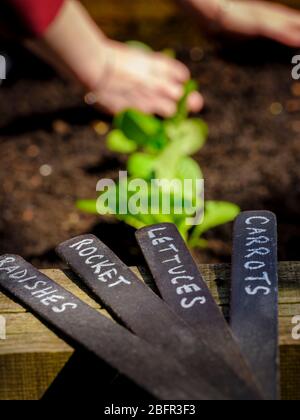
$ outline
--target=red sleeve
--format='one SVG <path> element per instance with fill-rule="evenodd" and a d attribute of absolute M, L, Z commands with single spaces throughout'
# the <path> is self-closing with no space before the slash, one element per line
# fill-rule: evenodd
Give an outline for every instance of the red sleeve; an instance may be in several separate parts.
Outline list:
<path fill-rule="evenodd" d="M 26 32 L 32 35 L 38 36 L 42 35 L 55 18 L 63 4 L 64 0 L 5 0 L 4 2 L 6 3 L 8 8 L 12 10 L 13 14 L 17 17 L 18 20 L 22 25 Z"/>

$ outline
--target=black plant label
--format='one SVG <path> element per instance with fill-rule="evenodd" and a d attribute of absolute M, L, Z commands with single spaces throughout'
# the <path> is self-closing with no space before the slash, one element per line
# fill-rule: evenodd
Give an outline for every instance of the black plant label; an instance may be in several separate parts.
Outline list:
<path fill-rule="evenodd" d="M 185 325 L 155 293 L 146 285 L 103 243 L 93 235 L 84 235 L 70 240 L 57 247 L 57 253 L 78 276 L 81 280 L 93 293 L 96 298 L 123 323 L 135 333 L 152 343 L 174 345 L 178 342 L 172 343 L 172 336 L 166 337 L 165 331 L 172 329 L 186 329 Z"/>
<path fill-rule="evenodd" d="M 202 329 L 212 325 L 216 328 L 220 327 L 223 333 L 224 329 L 228 328 L 224 319 L 190 252 L 175 225 L 166 223 L 143 228 L 137 232 L 136 236 L 150 270 L 158 287 L 160 292 L 164 299 L 173 309 L 177 313 L 188 323 L 201 331 Z"/>
<path fill-rule="evenodd" d="M 277 226 L 276 217 L 273 213 L 266 211 L 258 211 L 256 212 L 246 212 L 241 214 L 236 221 L 234 229 L 234 236 L 232 266 L 231 320 L 231 326 L 234 334 L 260 383 L 262 389 L 267 399 L 277 399 L 279 392 L 279 371 L 278 367 L 279 361 L 278 348 L 278 284 L 277 261 Z"/>
<path fill-rule="evenodd" d="M 198 392 L 199 398 L 211 399 L 236 398 L 252 395 L 235 373 L 226 364 L 219 354 L 215 354 L 214 343 L 211 347 L 200 337 L 161 299 L 132 272 L 109 248 L 93 235 L 85 235 L 72 239 L 60 245 L 57 249 L 58 254 L 71 268 L 77 274 L 81 280 L 105 306 L 109 310 L 137 335 L 161 348 L 169 354 L 175 355 L 185 368 L 191 378 L 195 381 Z"/>
<path fill-rule="evenodd" d="M 197 399 L 199 393 L 194 383 L 176 358 L 148 344 L 118 324 L 102 315 L 43 274 L 19 256 L 11 255 L 0 256 L 0 288 L 26 307 L 57 332 L 72 345 L 82 347 L 91 352 L 131 379 L 154 396 L 160 399 Z M 121 279 L 118 286 L 128 284 Z"/>
<path fill-rule="evenodd" d="M 248 385 L 248 397 L 253 399 L 253 389 L 257 390 L 253 376 L 238 346 L 224 317 L 212 296 L 210 291 L 202 276 L 200 271 L 184 241 L 175 225 L 167 223 L 150 226 L 139 230 L 136 235 L 140 247 L 154 279 L 163 298 L 170 306 L 196 333 L 207 344 L 211 350 L 224 365 L 228 366 L 245 381 L 238 386 L 242 395 L 246 383 Z"/>

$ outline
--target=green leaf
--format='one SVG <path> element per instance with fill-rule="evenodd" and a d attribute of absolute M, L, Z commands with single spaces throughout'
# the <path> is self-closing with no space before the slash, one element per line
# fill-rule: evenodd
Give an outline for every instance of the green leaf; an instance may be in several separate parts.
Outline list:
<path fill-rule="evenodd" d="M 155 164 L 155 178 L 161 180 L 165 179 L 169 180 L 176 179 L 177 170 L 177 166 L 180 158 L 181 156 L 177 154 L 175 150 L 168 147 L 162 152 L 163 153 L 157 157 Z"/>
<path fill-rule="evenodd" d="M 201 238 L 199 238 L 193 242 L 189 241 L 188 244 L 191 248 L 196 248 L 207 249 L 209 245 L 209 241 L 205 239 Z"/>
<path fill-rule="evenodd" d="M 124 135 L 122 131 L 121 131 L 117 129 L 110 132 L 107 137 L 107 146 L 110 151 L 119 153 L 130 154 L 136 151 L 137 147 L 136 143 L 134 141 L 130 140 Z"/>
<path fill-rule="evenodd" d="M 176 176 L 178 179 L 185 180 L 191 180 L 195 181 L 201 179 L 203 179 L 203 175 L 200 167 L 197 162 L 193 159 L 189 157 L 184 157 L 179 160 L 176 170 Z"/>
<path fill-rule="evenodd" d="M 145 146 L 162 133 L 164 129 L 162 122 L 158 119 L 153 116 L 145 114 L 139 111 L 131 109 L 121 113 L 117 115 L 114 122 L 116 127 L 123 132 L 126 137 L 131 140 L 135 142 L 139 146 Z"/>
<path fill-rule="evenodd" d="M 185 84 L 184 94 L 178 104 L 177 111 L 176 115 L 172 118 L 173 122 L 178 123 L 182 121 L 187 118 L 189 113 L 187 103 L 189 95 L 193 92 L 198 90 L 198 84 L 194 80 L 190 80 Z"/>
<path fill-rule="evenodd" d="M 165 127 L 168 137 L 177 144 L 172 148 L 179 148 L 178 152 L 183 156 L 193 155 L 203 147 L 207 138 L 208 134 L 208 128 L 206 123 L 201 119 L 196 118 L 185 120 L 178 124 L 167 123 Z"/>
<path fill-rule="evenodd" d="M 131 176 L 135 178 L 141 178 L 147 180 L 151 179 L 151 178 L 153 174 L 155 163 L 155 157 L 152 156 L 144 153 L 136 153 L 132 155 L 131 155 L 129 159 L 128 158 L 127 168 L 130 175 Z"/>
<path fill-rule="evenodd" d="M 177 127 L 173 124 L 168 124 L 167 129 L 168 134 L 172 141 L 167 145 L 163 151 L 158 157 L 155 165 L 156 177 L 160 179 L 172 179 L 176 178 L 178 165 L 181 158 L 191 155 L 198 151 L 205 143 L 207 131 L 207 126 L 201 119 L 192 119 L 181 122 Z"/>
<path fill-rule="evenodd" d="M 169 141 L 165 132 L 166 131 L 161 131 L 156 135 L 151 138 L 151 141 L 149 138 L 149 142 L 145 147 L 145 152 L 156 155 L 160 153 L 165 148 Z"/>
<path fill-rule="evenodd" d="M 94 214 L 98 214 L 97 207 L 97 201 L 95 200 L 80 200 L 76 202 L 76 207 L 80 210 L 87 213 Z"/>
<path fill-rule="evenodd" d="M 193 159 L 189 157 L 185 157 L 180 159 L 178 163 L 177 170 L 176 178 L 182 181 L 185 202 L 190 201 L 191 209 L 195 207 L 198 209 L 204 205 L 203 200 L 199 192 L 198 184 L 197 184 L 199 180 L 203 180 L 203 175 L 200 167 L 198 163 Z M 191 188 L 187 189 L 184 182 L 184 181 L 188 180 L 193 182 L 191 182 Z"/>
<path fill-rule="evenodd" d="M 202 235 L 206 232 L 211 229 L 219 226 L 233 221 L 237 217 L 241 210 L 238 206 L 232 203 L 228 202 L 206 201 L 205 206 L 205 214 L 203 223 L 195 227 L 190 240 L 190 245 L 193 246 L 197 243 Z"/>
<path fill-rule="evenodd" d="M 155 214 L 151 214 L 149 206 L 150 206 L 151 198 L 148 194 L 151 192 L 150 188 L 144 191 L 142 190 L 135 192 L 127 190 L 127 202 L 122 204 L 126 204 L 127 210 L 127 214 L 124 215 L 119 213 L 116 217 L 120 220 L 122 220 L 126 223 L 138 228 L 145 226 L 154 224 L 162 222 L 168 222 L 172 221 L 171 216 L 167 215 Z M 139 212 L 138 214 L 134 213 L 134 214 L 130 213 L 130 208 L 129 203 L 133 198 L 135 202 L 138 199 Z M 136 193 L 137 193 L 139 198 L 137 198 Z M 148 183 L 148 187 L 151 185 Z"/>
<path fill-rule="evenodd" d="M 189 231 L 191 228 L 191 226 L 186 224 L 186 217 L 176 221 L 176 225 L 181 235 L 187 244 L 188 244 L 188 241 Z"/>

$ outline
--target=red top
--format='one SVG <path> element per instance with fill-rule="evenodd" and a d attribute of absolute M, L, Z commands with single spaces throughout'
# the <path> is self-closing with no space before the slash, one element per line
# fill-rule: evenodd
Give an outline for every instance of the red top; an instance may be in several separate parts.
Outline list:
<path fill-rule="evenodd" d="M 23 30 L 32 35 L 38 36 L 42 35 L 55 18 L 59 11 L 64 1 L 65 0 L 4 0 L 4 3 L 6 3 L 9 14 L 11 17 L 13 15 L 22 26 Z"/>

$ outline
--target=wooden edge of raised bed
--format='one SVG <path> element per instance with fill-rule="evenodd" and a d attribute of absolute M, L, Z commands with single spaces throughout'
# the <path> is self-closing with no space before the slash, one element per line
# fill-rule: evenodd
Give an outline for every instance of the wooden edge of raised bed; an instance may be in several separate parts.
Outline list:
<path fill-rule="evenodd" d="M 5 317 L 7 328 L 6 340 L 0 340 L 0 400 L 15 399 L 40 399 L 73 353 L 73 349 L 58 337 L 31 314 L 6 296 L 0 293 L 0 316 Z M 292 339 L 292 330 L 294 326 L 292 322 L 293 317 L 300 315 L 300 262 L 285 262 L 279 264 L 279 277 L 280 281 L 279 300 L 280 343 L 281 359 L 282 399 L 300 399 L 300 340 Z M 227 317 L 228 311 L 230 287 L 230 265 L 200 265 L 201 270 L 215 299 Z M 50 269 L 43 272 L 103 314 L 109 316 L 92 298 L 79 287 L 79 283 L 69 271 L 64 272 L 59 270 Z M 151 286 L 151 278 L 142 269 L 144 280 Z M 135 272 L 139 273 L 138 268 L 132 268 Z"/>

